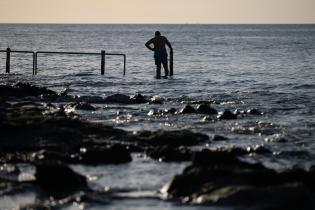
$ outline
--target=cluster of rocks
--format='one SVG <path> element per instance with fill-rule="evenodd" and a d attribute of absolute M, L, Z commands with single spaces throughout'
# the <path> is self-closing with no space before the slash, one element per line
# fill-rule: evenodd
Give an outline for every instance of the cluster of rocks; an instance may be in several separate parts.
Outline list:
<path fill-rule="evenodd" d="M 149 111 L 148 115 L 151 116 L 160 116 L 170 114 L 201 114 L 206 115 L 203 119 L 204 121 L 213 120 L 234 120 L 245 115 L 261 115 L 264 113 L 256 109 L 242 110 L 236 110 L 233 112 L 229 110 L 225 110 L 221 112 L 220 112 L 215 109 L 210 106 L 212 105 L 204 104 L 200 104 L 195 108 L 191 105 L 186 105 L 186 106 L 179 110 L 172 108 L 165 110 L 153 109 Z"/>
<path fill-rule="evenodd" d="M 220 148 L 214 151 L 206 150 L 194 152 L 188 147 L 211 142 L 206 135 L 185 130 L 165 131 L 142 131 L 134 133 L 101 124 L 91 123 L 82 119 L 77 115 L 65 110 L 70 109 L 80 109 L 94 111 L 96 108 L 85 102 L 75 100 L 64 107 L 51 104 L 51 100 L 60 97 L 68 97 L 50 90 L 23 83 L 18 83 L 12 86 L 0 85 L 0 128 L 1 132 L 0 151 L 0 163 L 5 164 L 26 163 L 36 166 L 35 179 L 26 183 L 38 187 L 50 196 L 63 197 L 78 191 L 93 192 L 88 186 L 87 178 L 70 169 L 68 164 L 83 164 L 87 165 L 108 164 L 120 164 L 132 161 L 131 152 L 141 152 L 154 159 L 167 162 L 176 161 L 188 161 L 192 160 L 192 164 L 180 175 L 175 176 L 173 180 L 160 191 L 167 197 L 173 199 L 178 199 L 184 203 L 208 205 L 226 205 L 247 207 L 251 209 L 314 209 L 315 173 L 315 166 L 308 171 L 300 169 L 295 169 L 279 172 L 267 168 L 260 164 L 251 164 L 238 160 L 239 156 L 253 153 L 260 154 L 273 154 L 270 150 L 262 146 L 244 148 Z M 229 119 L 236 119 L 239 115 L 248 114 L 262 114 L 259 110 L 239 111 L 232 112 L 227 110 L 221 113 L 214 109 L 208 104 L 202 103 L 196 107 L 189 105 L 180 110 L 170 109 L 159 114 L 202 114 L 213 116 L 218 120 Z M 159 103 L 163 101 L 160 97 L 148 98 L 138 94 L 132 97 L 119 94 L 115 94 L 104 99 L 105 103 L 120 103 L 124 104 L 147 103 Z M 0 184 L 13 181 L 0 175 Z M 212 141 L 228 140 L 222 136 L 213 136 Z M 19 174 L 18 170 L 11 169 L 12 173 Z"/>
<path fill-rule="evenodd" d="M 47 103 L 42 98 L 60 97 L 56 92 L 24 83 L 17 83 L 16 85 L 10 86 L 1 85 L 0 90 L 0 128 L 1 132 L 0 151 L 0 164 L 6 164 L 27 163 L 36 166 L 35 180 L 30 183 L 39 187 L 50 195 L 59 196 L 65 196 L 79 190 L 88 190 L 86 178 L 72 171 L 67 164 L 83 164 L 87 165 L 128 163 L 132 161 L 131 152 L 142 152 L 153 158 L 165 161 L 173 161 L 190 160 L 192 152 L 182 146 L 196 145 L 209 140 L 208 136 L 186 130 L 176 131 L 143 131 L 136 134 L 101 124 L 91 123 L 66 110 L 72 108 L 88 110 L 96 110 L 87 103 L 74 101 L 64 107 L 51 104 L 49 99 Z M 135 98 L 130 98 L 132 103 L 145 102 L 139 95 Z M 9 181 L 0 175 L 0 182 Z M 31 96 L 36 98 L 28 98 Z"/>

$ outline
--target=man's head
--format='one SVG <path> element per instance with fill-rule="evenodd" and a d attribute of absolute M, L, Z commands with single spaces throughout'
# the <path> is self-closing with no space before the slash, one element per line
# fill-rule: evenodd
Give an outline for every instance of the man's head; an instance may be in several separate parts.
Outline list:
<path fill-rule="evenodd" d="M 161 36 L 161 35 L 160 31 L 156 31 L 155 34 L 155 36 Z"/>

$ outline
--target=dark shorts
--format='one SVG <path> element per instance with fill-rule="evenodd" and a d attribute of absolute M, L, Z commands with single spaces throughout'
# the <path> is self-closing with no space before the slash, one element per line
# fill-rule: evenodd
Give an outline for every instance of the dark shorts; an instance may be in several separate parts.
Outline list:
<path fill-rule="evenodd" d="M 156 66 L 157 65 L 161 65 L 163 63 L 165 65 L 167 65 L 167 61 L 168 63 L 167 59 L 168 55 L 166 49 L 162 49 L 164 50 L 159 50 L 154 52 L 154 57 Z"/>

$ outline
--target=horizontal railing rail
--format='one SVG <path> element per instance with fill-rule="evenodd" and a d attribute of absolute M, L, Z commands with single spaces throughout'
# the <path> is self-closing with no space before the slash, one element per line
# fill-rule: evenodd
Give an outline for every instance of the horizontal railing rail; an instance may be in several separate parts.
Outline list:
<path fill-rule="evenodd" d="M 126 54 L 118 53 L 106 53 L 103 49 L 100 53 L 82 52 L 74 52 L 54 51 L 28 51 L 16 50 L 12 50 L 9 48 L 5 49 L 7 50 L 0 50 L 0 53 L 6 53 L 6 73 L 10 73 L 10 61 L 11 53 L 23 53 L 27 54 L 28 53 L 33 55 L 33 75 L 37 75 L 37 71 L 38 55 L 41 54 L 52 54 L 71 55 L 86 55 L 101 56 L 101 75 L 105 75 L 105 57 L 106 55 L 113 56 L 123 56 L 124 61 L 124 65 L 123 67 L 124 69 L 123 74 L 125 77 L 126 71 Z"/>

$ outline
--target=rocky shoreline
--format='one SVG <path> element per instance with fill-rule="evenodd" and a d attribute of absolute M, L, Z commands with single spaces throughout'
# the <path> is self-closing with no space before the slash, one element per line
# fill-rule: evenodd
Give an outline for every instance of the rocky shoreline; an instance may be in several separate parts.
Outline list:
<path fill-rule="evenodd" d="M 96 109 L 82 98 L 78 98 L 62 93 L 57 93 L 51 90 L 26 83 L 19 82 L 13 85 L 0 85 L 0 128 L 1 132 L 0 151 L 0 162 L 3 169 L 0 175 L 1 194 L 12 193 L 16 190 L 30 187 L 35 188 L 40 197 L 63 199 L 70 202 L 79 197 L 81 202 L 85 200 L 96 200 L 100 202 L 108 202 L 116 193 L 108 191 L 96 191 L 89 188 L 87 178 L 75 172 L 70 168 L 69 164 L 97 165 L 114 164 L 123 164 L 132 161 L 132 153 L 140 153 L 157 160 L 166 162 L 181 161 L 191 161 L 191 165 L 186 168 L 182 174 L 178 175 L 161 189 L 161 198 L 174 199 L 184 204 L 205 205 L 235 206 L 252 209 L 314 209 L 315 175 L 315 166 L 309 170 L 299 169 L 290 169 L 280 172 L 267 168 L 260 164 L 250 164 L 239 159 L 242 155 L 250 153 L 272 154 L 268 149 L 260 147 L 244 150 L 237 148 L 230 150 L 209 150 L 195 151 L 190 147 L 211 142 L 207 135 L 184 130 L 167 131 L 165 130 L 153 131 L 130 132 L 110 126 L 89 122 L 78 115 L 66 110 L 71 109 L 81 109 L 89 111 Z M 258 110 L 239 111 L 233 112 L 229 111 L 219 112 L 211 107 L 206 102 L 202 102 L 195 108 L 191 105 L 187 105 L 181 110 L 172 109 L 166 110 L 151 110 L 147 115 L 188 114 L 201 113 L 207 115 L 204 120 L 232 120 L 246 114 L 257 115 L 263 114 Z M 120 94 L 116 94 L 103 99 L 98 97 L 98 103 L 136 104 L 147 103 L 163 103 L 163 99 L 155 97 L 148 98 L 139 94 L 131 97 Z M 36 169 L 33 179 L 22 181 L 17 179 L 20 172 L 16 164 L 23 163 L 33 165 Z M 35 202 L 33 206 L 20 207 L 22 209 L 51 209 L 51 206 Z M 227 140 L 221 136 L 214 136 L 212 141 Z M 72 101 L 65 105 L 57 105 L 63 101 Z"/>

